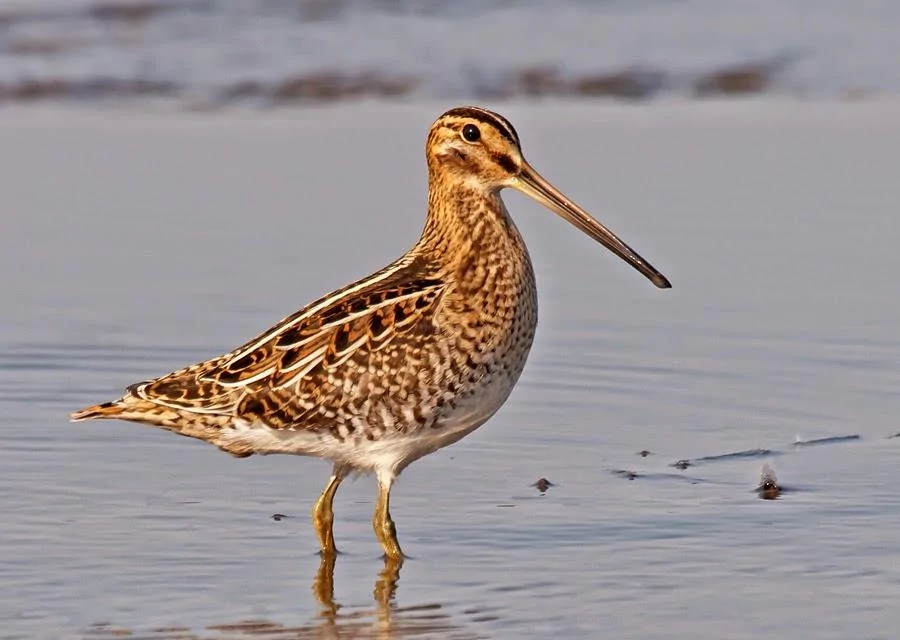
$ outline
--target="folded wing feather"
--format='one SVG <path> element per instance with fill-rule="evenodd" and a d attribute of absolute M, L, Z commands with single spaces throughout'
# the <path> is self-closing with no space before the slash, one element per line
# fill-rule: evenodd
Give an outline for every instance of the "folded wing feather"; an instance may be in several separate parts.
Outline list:
<path fill-rule="evenodd" d="M 290 391 L 307 388 L 316 376 L 341 377 L 341 370 L 352 357 L 357 362 L 383 349 L 398 337 L 416 328 L 423 330 L 422 322 L 430 325 L 445 288 L 444 281 L 428 278 L 411 278 L 398 282 L 382 282 L 368 290 L 332 294 L 296 313 L 233 352 L 212 360 L 185 368 L 154 380 L 137 384 L 129 388 L 129 394 L 169 407 L 195 413 L 238 414 L 245 407 L 267 405 L 273 410 L 281 409 L 290 402 Z M 279 428 L 291 428 L 282 417 Z"/>

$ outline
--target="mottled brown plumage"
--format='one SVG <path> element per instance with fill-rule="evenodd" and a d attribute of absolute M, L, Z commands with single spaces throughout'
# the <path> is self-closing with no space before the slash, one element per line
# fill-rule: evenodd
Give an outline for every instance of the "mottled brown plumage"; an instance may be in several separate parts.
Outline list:
<path fill-rule="evenodd" d="M 323 554 L 334 554 L 332 499 L 342 479 L 352 471 L 376 472 L 380 493 L 373 526 L 388 558 L 403 558 L 388 508 L 390 485 L 408 463 L 464 437 L 491 417 L 507 398 L 522 371 L 533 340 L 537 319 L 535 280 L 527 250 L 498 193 L 505 187 L 517 188 L 554 210 L 634 266 L 662 289 L 669 282 L 625 244 L 540 177 L 522 158 L 518 136 L 511 124 L 496 113 L 474 107 L 461 107 L 447 112 L 432 125 L 425 148 L 429 175 L 429 211 L 422 236 L 409 252 L 381 271 L 317 300 L 230 353 L 130 387 L 123 398 L 73 413 L 72 420 L 114 418 L 145 423 L 209 442 L 240 458 L 254 454 L 286 453 L 322 457 L 335 462 L 331 480 L 312 511 Z"/>

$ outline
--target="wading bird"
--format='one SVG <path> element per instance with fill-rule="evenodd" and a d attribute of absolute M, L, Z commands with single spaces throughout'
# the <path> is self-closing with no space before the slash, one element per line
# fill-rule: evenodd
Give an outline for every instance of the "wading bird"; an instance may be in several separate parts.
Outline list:
<path fill-rule="evenodd" d="M 323 556 L 335 555 L 332 502 L 339 485 L 350 472 L 375 473 L 379 495 L 372 524 L 387 558 L 399 561 L 403 556 L 389 511 L 390 488 L 402 470 L 417 459 L 459 440 L 487 421 L 506 400 L 522 372 L 535 334 L 537 310 L 535 279 L 527 249 L 499 194 L 504 187 L 519 190 L 552 210 L 633 266 L 659 288 L 671 287 L 667 279 L 614 234 L 542 178 L 524 159 L 516 131 L 504 117 L 480 107 L 457 107 L 435 120 L 427 136 L 428 212 L 422 236 L 407 253 L 383 269 L 315 301 L 228 354 L 129 387 L 123 398 L 74 412 L 71 420 L 118 419 L 144 423 L 208 442 L 237 457 L 280 453 L 320 457 L 334 462 L 331 478 L 313 508 L 313 519 Z"/>

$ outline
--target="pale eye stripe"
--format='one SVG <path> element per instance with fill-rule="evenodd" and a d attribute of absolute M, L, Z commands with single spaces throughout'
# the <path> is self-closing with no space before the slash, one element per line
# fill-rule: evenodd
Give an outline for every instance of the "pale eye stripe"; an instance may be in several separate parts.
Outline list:
<path fill-rule="evenodd" d="M 508 120 L 496 113 L 485 110 L 483 110 L 486 115 L 494 121 L 493 125 L 502 130 L 513 140 L 518 144 L 519 139 L 516 131 Z"/>

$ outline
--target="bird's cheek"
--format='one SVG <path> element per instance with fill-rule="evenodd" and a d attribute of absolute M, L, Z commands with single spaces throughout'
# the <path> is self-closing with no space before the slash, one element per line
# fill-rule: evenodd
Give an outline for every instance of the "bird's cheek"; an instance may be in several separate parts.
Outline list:
<path fill-rule="evenodd" d="M 438 156 L 443 162 L 460 167 L 464 168 L 469 166 L 471 161 L 467 153 L 460 149 L 455 147 L 447 147 L 438 154 Z"/>

